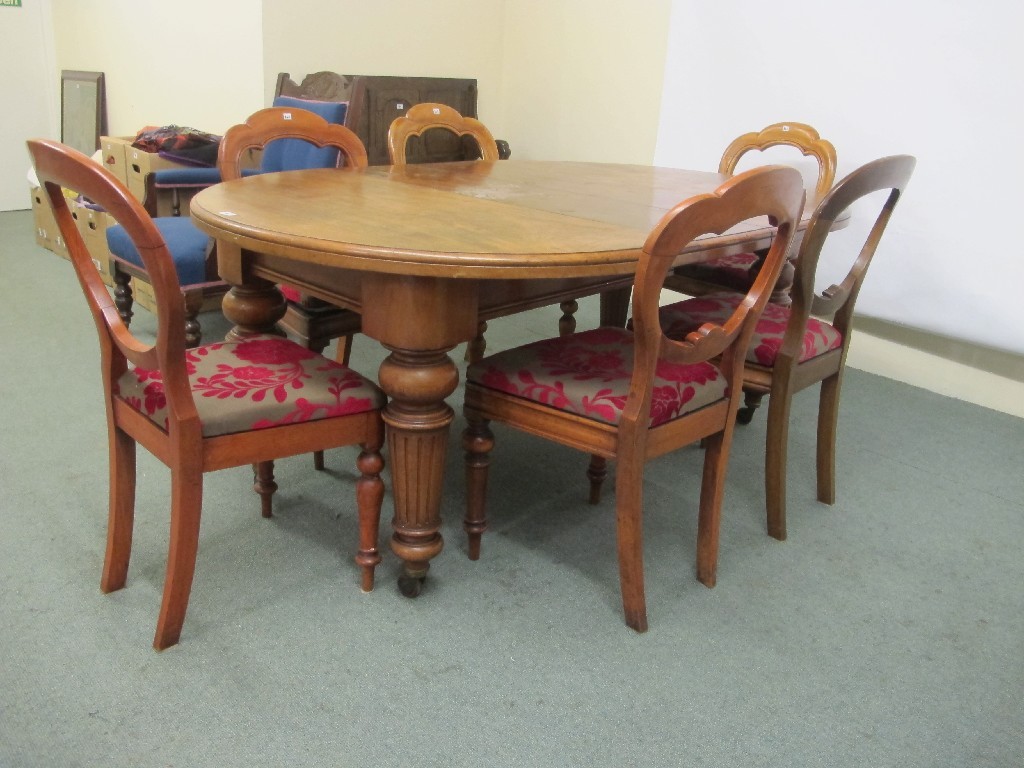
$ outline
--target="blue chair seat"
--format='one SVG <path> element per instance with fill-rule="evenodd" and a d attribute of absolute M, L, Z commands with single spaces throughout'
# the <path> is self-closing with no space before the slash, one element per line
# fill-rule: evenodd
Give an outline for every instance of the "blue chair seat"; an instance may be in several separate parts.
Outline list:
<path fill-rule="evenodd" d="M 210 243 L 210 237 L 195 227 L 189 217 L 160 217 L 153 220 L 164 239 L 172 256 L 180 285 L 185 286 L 210 282 L 207 278 L 206 261 Z M 107 228 L 107 241 L 109 250 L 114 257 L 140 268 L 145 268 L 140 255 L 123 227 L 118 225 Z"/>

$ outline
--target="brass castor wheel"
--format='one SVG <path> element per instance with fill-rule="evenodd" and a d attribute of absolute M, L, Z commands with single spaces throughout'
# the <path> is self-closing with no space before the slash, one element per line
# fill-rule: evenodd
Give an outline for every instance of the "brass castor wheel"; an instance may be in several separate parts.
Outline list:
<path fill-rule="evenodd" d="M 398 588 L 402 595 L 408 598 L 413 598 L 418 597 L 422 590 L 426 576 L 414 576 L 404 573 L 398 577 Z"/>

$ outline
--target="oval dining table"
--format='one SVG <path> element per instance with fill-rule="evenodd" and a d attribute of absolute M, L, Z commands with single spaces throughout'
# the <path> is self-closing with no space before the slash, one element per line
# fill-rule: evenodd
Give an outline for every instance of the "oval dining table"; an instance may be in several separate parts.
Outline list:
<path fill-rule="evenodd" d="M 395 514 L 391 547 L 404 564 L 398 583 L 406 595 L 418 594 L 430 562 L 442 549 L 440 509 L 452 409 L 444 400 L 456 390 L 460 374 L 448 351 L 475 338 L 483 320 L 600 293 L 602 323 L 624 325 L 637 258 L 650 231 L 667 211 L 686 198 L 715 190 L 726 178 L 716 173 L 644 166 L 561 161 L 500 160 L 344 169 L 317 169 L 257 175 L 214 185 L 191 199 L 191 214 L 197 226 L 216 239 L 219 274 L 231 287 L 222 304 L 233 338 L 272 331 L 287 306 L 276 284 L 287 283 L 310 295 L 362 313 L 362 332 L 390 350 L 377 377 L 389 400 L 384 413 Z M 774 231 L 765 219 L 754 219 L 722 234 L 706 236 L 689 250 L 718 256 L 768 247 Z"/>

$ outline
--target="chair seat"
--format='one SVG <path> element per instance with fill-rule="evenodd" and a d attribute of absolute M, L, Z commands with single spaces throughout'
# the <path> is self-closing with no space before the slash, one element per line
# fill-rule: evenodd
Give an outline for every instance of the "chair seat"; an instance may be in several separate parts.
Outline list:
<path fill-rule="evenodd" d="M 210 237 L 195 226 L 189 217 L 160 217 L 152 220 L 165 240 L 172 257 L 180 285 L 185 286 L 200 284 L 208 282 L 206 261 L 210 246 Z M 114 257 L 141 269 L 144 266 L 138 251 L 125 230 L 120 224 L 107 228 L 107 241 L 109 250 Z"/>
<path fill-rule="evenodd" d="M 716 285 L 746 291 L 752 283 L 755 276 L 753 270 L 759 261 L 758 254 L 747 252 L 714 258 L 706 261 L 679 267 L 677 273 Z"/>
<path fill-rule="evenodd" d="M 281 337 L 259 336 L 237 342 L 221 342 L 185 350 L 189 379 L 205 437 L 368 412 L 384 406 L 386 397 L 375 384 L 348 368 Z M 115 395 L 166 430 L 168 413 L 160 372 L 135 367 L 129 370 L 116 381 Z"/>
<path fill-rule="evenodd" d="M 622 328 L 605 327 L 541 341 L 496 354 L 471 365 L 467 371 L 467 381 L 600 422 L 617 425 L 628 396 L 634 360 L 634 338 L 632 333 Z M 729 394 L 726 380 L 720 369 L 707 361 L 691 365 L 662 363 L 658 365 L 654 379 L 650 426 L 657 426 L 726 398 Z"/>
<path fill-rule="evenodd" d="M 738 303 L 744 299 L 743 294 L 721 292 L 691 299 L 662 307 L 660 311 L 661 321 L 666 335 L 671 338 L 681 339 L 707 322 L 721 323 L 731 315 Z M 790 308 L 769 303 L 757 324 L 746 357 L 748 362 L 767 367 L 774 366 L 790 317 Z M 800 363 L 841 347 L 842 335 L 835 327 L 828 323 L 812 317 L 808 319 L 800 359 Z"/>

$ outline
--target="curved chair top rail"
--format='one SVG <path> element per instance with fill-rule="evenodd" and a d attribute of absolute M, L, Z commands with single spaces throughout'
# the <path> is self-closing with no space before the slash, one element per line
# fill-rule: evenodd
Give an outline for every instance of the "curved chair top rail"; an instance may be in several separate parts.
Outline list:
<path fill-rule="evenodd" d="M 392 164 L 406 164 L 406 147 L 409 137 L 420 136 L 428 130 L 439 128 L 448 130 L 460 136 L 470 136 L 476 141 L 480 149 L 482 160 L 499 160 L 499 152 L 497 144 L 490 132 L 483 123 L 474 118 L 462 116 L 458 111 L 446 105 L 438 103 L 421 103 L 410 108 L 406 114 L 395 119 L 390 126 L 388 137 L 388 148 Z"/>
<path fill-rule="evenodd" d="M 815 188 L 815 199 L 820 200 L 832 187 L 835 181 L 837 162 L 836 150 L 830 142 L 821 138 L 817 130 L 807 124 L 796 122 L 780 122 L 768 126 L 760 131 L 743 134 L 731 142 L 724 152 L 719 165 L 719 173 L 729 175 L 733 174 L 741 157 L 749 151 L 762 151 L 774 146 L 791 146 L 801 151 L 803 155 L 816 158 L 819 168 L 818 178 Z"/>
<path fill-rule="evenodd" d="M 344 126 L 329 122 L 315 113 L 303 109 L 279 107 L 272 107 L 257 111 L 243 123 L 230 127 L 221 141 L 218 158 L 218 165 L 223 181 L 241 178 L 240 162 L 245 152 L 251 149 L 262 149 L 272 141 L 280 139 L 296 139 L 305 141 L 322 148 L 328 146 L 337 148 L 349 167 L 367 167 L 367 154 L 363 144 L 356 134 Z"/>

